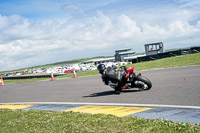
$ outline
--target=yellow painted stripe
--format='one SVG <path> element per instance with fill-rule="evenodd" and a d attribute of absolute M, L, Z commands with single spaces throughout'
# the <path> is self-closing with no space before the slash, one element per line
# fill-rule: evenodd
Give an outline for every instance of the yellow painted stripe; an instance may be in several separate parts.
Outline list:
<path fill-rule="evenodd" d="M 141 107 L 132 107 L 116 106 L 102 106 L 90 105 L 87 105 L 83 106 L 75 108 L 68 110 L 64 110 L 67 111 L 80 112 L 94 114 L 110 114 L 120 117 L 126 116 L 131 114 L 143 111 L 152 109 L 153 108 Z"/>
<path fill-rule="evenodd" d="M 35 106 L 35 104 L 3 104 L 5 105 L 0 105 L 0 108 L 5 109 L 13 109 L 11 110 L 18 109 L 22 109 L 27 108 L 33 106 Z"/>

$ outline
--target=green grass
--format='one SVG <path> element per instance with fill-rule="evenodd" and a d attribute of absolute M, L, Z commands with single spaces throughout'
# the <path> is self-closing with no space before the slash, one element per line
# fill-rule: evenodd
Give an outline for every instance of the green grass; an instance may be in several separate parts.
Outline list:
<path fill-rule="evenodd" d="M 77 72 L 76 75 L 77 73 L 77 77 L 84 76 L 98 75 L 99 74 L 97 70 L 93 70 L 91 71 Z M 73 74 L 66 74 L 68 75 L 64 75 L 56 77 L 57 78 L 69 78 L 73 77 Z"/>
<path fill-rule="evenodd" d="M 160 68 L 167 68 L 176 67 L 187 66 L 196 65 L 200 65 L 200 53 L 196 53 L 196 54 L 185 55 L 179 56 L 175 56 L 173 57 L 160 59 L 152 61 L 143 62 L 127 65 L 127 67 L 134 66 L 136 71 L 147 70 L 155 69 Z"/>
<path fill-rule="evenodd" d="M 13 110 L 0 109 L 0 132 L 3 133 L 17 132 L 24 133 L 31 132 L 56 133 L 67 132 L 71 133 L 71 132 L 94 133 L 99 133 L 103 132 L 116 133 L 118 132 L 123 133 L 142 133 L 140 132 L 155 133 L 195 133 L 200 132 L 200 125 L 193 125 L 186 123 L 175 123 L 170 121 L 160 120 L 147 119 L 135 117 L 118 117 L 111 115 L 95 114 L 97 115 L 78 113 L 68 112 L 46 111 L 40 111 L 28 110 L 30 111 L 22 110 L 17 110 L 11 111 Z"/>
<path fill-rule="evenodd" d="M 128 69 L 130 66 L 134 66 L 135 67 L 135 71 L 148 70 L 160 68 L 180 67 L 183 66 L 200 65 L 200 53 L 195 53 L 197 54 L 194 54 L 178 56 L 167 58 L 160 59 L 152 61 L 143 62 L 132 64 L 127 65 Z M 40 78 L 38 79 L 31 79 L 9 80 L 4 80 L 5 84 L 8 83 L 14 83 L 27 82 L 31 82 L 41 80 L 47 80 L 51 78 L 44 78 L 40 79 Z M 78 78 L 80 76 L 97 75 L 99 74 L 97 70 L 95 70 L 91 71 L 79 72 L 77 74 Z M 66 74 L 68 75 L 59 76 L 54 79 L 61 78 L 73 77 L 73 74 Z"/>

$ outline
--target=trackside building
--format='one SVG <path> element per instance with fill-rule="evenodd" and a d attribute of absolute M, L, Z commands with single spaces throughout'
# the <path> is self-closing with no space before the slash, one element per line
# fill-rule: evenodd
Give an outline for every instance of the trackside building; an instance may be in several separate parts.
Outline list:
<path fill-rule="evenodd" d="M 128 48 L 129 49 L 120 49 L 115 51 L 115 61 L 118 62 L 124 62 L 129 61 L 126 59 L 131 59 L 135 54 L 134 50 L 133 52 L 132 49 Z"/>

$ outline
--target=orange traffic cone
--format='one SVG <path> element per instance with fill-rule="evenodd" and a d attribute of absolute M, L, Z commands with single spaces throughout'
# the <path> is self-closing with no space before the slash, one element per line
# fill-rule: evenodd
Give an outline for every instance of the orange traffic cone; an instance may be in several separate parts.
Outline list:
<path fill-rule="evenodd" d="M 73 70 L 74 76 L 75 79 L 77 77 L 76 72 L 77 71 Z"/>
<path fill-rule="evenodd" d="M 51 81 L 55 80 L 54 77 L 53 72 L 51 72 Z"/>
<path fill-rule="evenodd" d="M 4 85 L 3 79 L 4 78 L 0 77 L 0 86 Z"/>

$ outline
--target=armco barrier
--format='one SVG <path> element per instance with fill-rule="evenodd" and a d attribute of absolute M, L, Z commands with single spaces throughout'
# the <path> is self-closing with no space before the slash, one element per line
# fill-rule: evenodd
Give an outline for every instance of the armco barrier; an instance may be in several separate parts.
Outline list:
<path fill-rule="evenodd" d="M 21 79 L 26 79 L 39 78 L 51 78 L 51 75 L 49 74 L 45 74 L 47 75 L 34 75 L 28 76 L 30 75 L 15 76 L 7 77 L 3 77 L 3 80 L 8 80 Z M 64 75 L 66 74 L 54 74 L 54 77 Z"/>
<path fill-rule="evenodd" d="M 132 60 L 132 63 L 142 62 L 147 61 L 159 59 L 170 57 L 174 56 L 178 56 L 183 55 L 196 53 L 200 52 L 200 46 L 196 47 L 192 47 L 190 48 L 177 50 L 171 51 L 166 52 L 157 54 L 156 55 L 152 55 L 140 57 L 137 58 Z"/>

